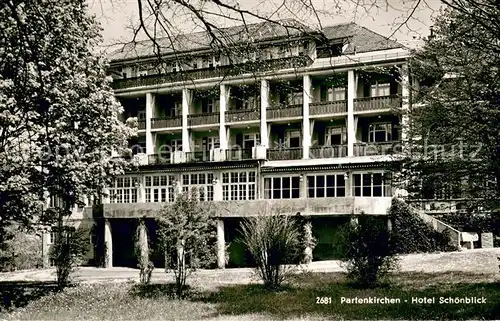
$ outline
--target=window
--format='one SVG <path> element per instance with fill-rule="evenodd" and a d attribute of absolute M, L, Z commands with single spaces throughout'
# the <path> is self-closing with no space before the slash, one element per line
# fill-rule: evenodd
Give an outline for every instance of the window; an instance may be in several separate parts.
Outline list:
<path fill-rule="evenodd" d="M 380 83 L 376 82 L 370 86 L 370 96 L 373 97 L 389 96 L 390 94 L 390 83 Z"/>
<path fill-rule="evenodd" d="M 202 142 L 202 150 L 205 151 L 209 151 L 218 148 L 220 148 L 220 144 L 219 137 L 212 136 L 214 137 L 203 137 Z"/>
<path fill-rule="evenodd" d="M 146 112 L 144 110 L 140 110 L 142 111 L 139 111 L 137 117 L 139 121 L 144 121 L 146 118 Z"/>
<path fill-rule="evenodd" d="M 182 101 L 177 101 L 175 102 L 174 102 L 169 111 L 169 115 L 170 117 L 174 117 L 181 116 L 182 112 Z"/>
<path fill-rule="evenodd" d="M 383 142 L 392 141 L 392 124 L 390 123 L 380 123 L 376 124 L 370 124 L 369 129 L 369 134 L 368 141 L 371 142 Z"/>
<path fill-rule="evenodd" d="M 247 172 L 224 172 L 223 175 L 222 185 L 223 191 L 223 200 L 254 200 L 256 197 L 256 174 L 252 171 Z"/>
<path fill-rule="evenodd" d="M 345 197 L 346 193 L 345 188 L 345 181 L 344 174 L 338 174 L 334 175 L 319 175 L 307 176 L 308 188 L 308 197 L 311 198 L 336 197 Z"/>
<path fill-rule="evenodd" d="M 328 145 L 330 146 L 346 144 L 347 142 L 347 133 L 346 128 L 345 126 L 341 126 L 339 127 L 331 127 L 327 128 L 326 133 L 325 141 L 327 146 Z"/>
<path fill-rule="evenodd" d="M 346 98 L 346 89 L 341 87 L 336 87 L 332 88 L 328 88 L 328 101 L 338 101 L 345 100 Z"/>
<path fill-rule="evenodd" d="M 260 143 L 260 135 L 258 134 L 247 134 L 243 135 L 243 149 L 250 149 L 256 146 Z"/>
<path fill-rule="evenodd" d="M 126 176 L 122 177 L 118 177 L 113 180 L 109 188 L 110 202 L 113 203 L 136 203 L 138 195 L 138 178 L 134 176 Z"/>
<path fill-rule="evenodd" d="M 148 175 L 144 177 L 145 193 L 145 202 L 173 202 L 175 197 L 175 175 Z"/>
<path fill-rule="evenodd" d="M 264 182 L 265 184 L 264 188 L 265 198 L 268 199 L 283 199 L 300 198 L 300 177 L 295 176 L 293 177 L 275 177 L 265 178 Z"/>
<path fill-rule="evenodd" d="M 300 130 L 287 130 L 285 133 L 285 138 L 286 146 L 291 148 L 296 147 L 300 147 L 301 145 L 301 143 Z"/>
<path fill-rule="evenodd" d="M 218 100 L 210 98 L 208 98 L 202 100 L 202 113 L 213 113 L 217 111 L 218 110 L 217 106 L 218 104 Z"/>
<path fill-rule="evenodd" d="M 391 191 L 390 178 L 386 177 L 383 173 L 364 173 L 360 174 L 353 174 L 353 196 L 372 197 L 387 197 L 391 196 Z"/>
<path fill-rule="evenodd" d="M 213 201 L 214 194 L 213 177 L 213 173 L 194 173 L 190 174 L 182 174 L 182 185 L 183 192 L 192 193 L 193 189 L 197 190 L 197 196 L 200 201 Z"/>
<path fill-rule="evenodd" d="M 286 94 L 286 103 L 289 105 L 302 105 L 303 103 L 303 91 L 299 91 L 295 92 L 291 92 Z"/>
<path fill-rule="evenodd" d="M 56 241 L 57 236 L 57 232 L 56 227 L 52 227 L 48 232 L 48 237 L 47 244 L 54 244 Z"/>

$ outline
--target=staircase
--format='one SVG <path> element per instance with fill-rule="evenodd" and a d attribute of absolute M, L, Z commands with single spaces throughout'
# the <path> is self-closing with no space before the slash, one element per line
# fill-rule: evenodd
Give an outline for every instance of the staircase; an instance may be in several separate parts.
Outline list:
<path fill-rule="evenodd" d="M 463 239 L 463 233 L 447 224 L 427 214 L 422 210 L 419 210 L 412 207 L 412 208 L 419 216 L 422 220 L 433 227 L 433 229 L 441 233 L 447 231 L 452 241 L 457 247 L 459 249 L 461 248 L 461 244 L 464 240 Z"/>

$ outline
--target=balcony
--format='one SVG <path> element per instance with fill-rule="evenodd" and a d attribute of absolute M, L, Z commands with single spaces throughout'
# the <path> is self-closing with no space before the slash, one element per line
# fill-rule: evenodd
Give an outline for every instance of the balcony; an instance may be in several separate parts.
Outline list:
<path fill-rule="evenodd" d="M 139 120 L 138 123 L 138 130 L 145 130 L 146 128 L 146 121 L 144 120 Z"/>
<path fill-rule="evenodd" d="M 302 147 L 295 147 L 291 148 L 286 148 L 268 149 L 267 152 L 267 159 L 272 161 L 275 160 L 295 160 L 302 159 Z"/>
<path fill-rule="evenodd" d="M 191 126 L 209 125 L 214 124 L 218 124 L 220 118 L 219 113 L 206 113 L 202 114 L 194 114 L 188 115 L 188 125 Z"/>
<path fill-rule="evenodd" d="M 148 165 L 165 164 L 170 164 L 171 162 L 171 155 L 169 154 L 155 154 L 151 155 L 148 155 Z"/>
<path fill-rule="evenodd" d="M 152 118 L 151 121 L 151 125 L 152 129 L 167 128 L 178 127 L 182 127 L 182 117 L 178 116 L 176 117 L 168 117 Z"/>
<path fill-rule="evenodd" d="M 249 110 L 232 110 L 226 111 L 225 116 L 225 121 L 228 123 L 238 122 L 253 121 L 260 120 L 260 110 L 255 110 L 251 109 Z"/>
<path fill-rule="evenodd" d="M 347 113 L 347 103 L 344 99 L 340 101 L 335 101 L 323 102 L 311 103 L 310 106 L 310 116 L 340 114 Z"/>
<path fill-rule="evenodd" d="M 215 78 L 235 76 L 243 74 L 256 73 L 284 69 L 305 67 L 312 63 L 311 57 L 305 56 L 296 56 L 292 57 L 282 58 L 263 61 L 250 62 L 242 64 L 222 66 L 215 68 L 209 68 L 188 70 L 179 72 L 174 72 L 158 75 L 151 75 L 140 77 L 121 79 L 115 79 L 112 84 L 113 89 L 117 90 L 121 89 L 159 85 L 172 82 L 187 81 L 198 79 Z"/>
<path fill-rule="evenodd" d="M 372 97 L 358 98 L 354 99 L 354 112 L 364 112 L 378 110 L 384 110 L 393 108 L 397 108 L 401 106 L 402 100 L 400 96 L 396 95 L 392 95 L 390 96 Z"/>
<path fill-rule="evenodd" d="M 228 161 L 248 160 L 251 160 L 253 155 L 252 154 L 252 150 L 251 148 L 249 149 L 233 149 L 227 150 L 225 151 L 226 155 L 225 159 Z"/>
<path fill-rule="evenodd" d="M 295 117 L 302 117 L 303 113 L 303 105 L 287 105 L 289 106 L 278 107 L 274 107 L 267 109 L 267 119 L 270 120 L 275 119 L 279 119 Z"/>
<path fill-rule="evenodd" d="M 211 161 L 210 155 L 210 151 L 195 151 L 191 152 L 185 152 L 186 162 L 191 163 L 206 162 Z"/>
<path fill-rule="evenodd" d="M 331 146 L 316 146 L 310 147 L 310 159 L 333 158 L 346 157 L 347 155 L 347 145 L 333 145 Z"/>
<path fill-rule="evenodd" d="M 385 155 L 393 155 L 401 152 L 401 142 L 397 141 L 392 141 L 388 142 L 366 143 L 368 142 L 358 143 L 354 144 L 354 156 L 362 156 Z"/>

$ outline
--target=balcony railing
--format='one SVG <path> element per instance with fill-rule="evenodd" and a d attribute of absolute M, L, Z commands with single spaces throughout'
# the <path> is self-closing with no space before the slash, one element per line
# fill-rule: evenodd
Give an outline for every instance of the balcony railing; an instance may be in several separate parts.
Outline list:
<path fill-rule="evenodd" d="M 354 144 L 354 156 L 362 156 L 385 155 L 391 155 L 396 154 L 401 152 L 401 142 L 397 141 L 392 141 L 388 142 L 366 143 L 368 142 L 358 143 Z"/>
<path fill-rule="evenodd" d="M 292 148 L 286 148 L 268 149 L 267 152 L 267 159 L 270 160 L 293 160 L 302 159 L 302 147 L 294 147 Z"/>
<path fill-rule="evenodd" d="M 228 122 L 240 122 L 247 121 L 260 120 L 260 110 L 251 109 L 249 110 L 232 110 L 226 111 L 225 117 L 225 121 Z"/>
<path fill-rule="evenodd" d="M 198 79 L 226 77 L 252 73 L 257 73 L 284 69 L 305 67 L 312 63 L 311 57 L 306 56 L 297 56 L 261 61 L 249 62 L 242 64 L 222 66 L 214 68 L 210 68 L 187 70 L 179 72 L 174 72 L 158 75 L 151 75 L 140 77 L 121 79 L 115 79 L 112 84 L 113 89 L 122 89 L 136 87 L 160 85 L 159 84 Z"/>
<path fill-rule="evenodd" d="M 151 121 L 151 126 L 153 129 L 164 128 L 178 127 L 182 127 L 182 119 L 179 115 L 175 117 L 168 117 L 152 118 Z"/>
<path fill-rule="evenodd" d="M 303 105 L 287 105 L 289 106 L 277 107 L 272 107 L 268 109 L 267 110 L 267 119 L 277 119 L 295 117 L 302 117 L 303 113 Z"/>
<path fill-rule="evenodd" d="M 244 160 L 248 160 L 252 159 L 252 150 L 251 148 L 249 149 L 234 149 L 226 150 L 226 159 L 227 161 Z"/>
<path fill-rule="evenodd" d="M 340 101 L 335 101 L 323 102 L 311 103 L 310 106 L 310 114 L 311 116 L 320 115 L 327 115 L 347 113 L 347 103 L 344 99 Z"/>
<path fill-rule="evenodd" d="M 354 112 L 360 112 L 376 110 L 380 110 L 400 107 L 402 102 L 401 96 L 396 95 L 389 96 L 374 97 L 356 98 L 354 101 Z"/>
<path fill-rule="evenodd" d="M 347 155 L 347 145 L 334 145 L 330 146 L 316 146 L 310 147 L 310 158 L 312 159 L 325 158 L 331 158 L 346 157 Z"/>
<path fill-rule="evenodd" d="M 148 163 L 149 165 L 156 164 L 170 164 L 171 162 L 171 154 L 154 154 L 152 155 L 148 155 Z"/>
<path fill-rule="evenodd" d="M 146 121 L 144 120 L 139 120 L 138 123 L 138 129 L 141 130 L 145 130 L 146 128 Z"/>
<path fill-rule="evenodd" d="M 188 125 L 190 126 L 205 125 L 214 124 L 218 124 L 219 122 L 219 113 L 205 113 L 201 114 L 194 114 L 188 115 Z"/>
<path fill-rule="evenodd" d="M 205 162 L 210 161 L 210 152 L 208 151 L 194 151 L 192 152 L 186 152 L 185 154 L 186 158 L 186 162 L 192 163 L 201 162 Z"/>

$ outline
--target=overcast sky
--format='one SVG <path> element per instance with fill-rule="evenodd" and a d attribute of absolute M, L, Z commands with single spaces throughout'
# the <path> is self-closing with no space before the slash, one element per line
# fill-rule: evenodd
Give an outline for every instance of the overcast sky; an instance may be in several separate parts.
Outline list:
<path fill-rule="evenodd" d="M 355 22 L 388 37 L 393 34 L 392 39 L 396 40 L 407 46 L 415 46 L 419 37 L 428 35 L 432 20 L 438 13 L 440 6 L 440 0 L 376 0 L 377 7 L 355 7 L 354 3 L 372 2 L 374 0 L 311 0 L 317 10 L 325 13 L 320 15 L 320 19 L 323 26 L 349 22 Z M 108 45 L 118 42 L 129 42 L 132 37 L 132 31 L 126 27 L 132 23 L 137 24 L 138 10 L 137 0 L 89 0 L 91 12 L 96 14 L 103 27 L 104 44 Z M 277 7 L 283 0 L 238 0 L 242 8 L 263 14 L 268 14 L 275 11 Z M 317 20 L 300 12 L 300 8 L 290 9 L 297 17 L 302 22 L 318 27 Z M 192 31 L 195 26 L 190 21 L 174 19 L 173 24 L 185 31 Z M 396 30 L 407 18 L 418 1 L 419 5 L 406 24 Z M 292 14 L 281 11 L 279 18 L 293 18 Z M 222 0 L 229 4 L 237 0 Z M 292 2 L 297 0 L 287 0 Z"/>

